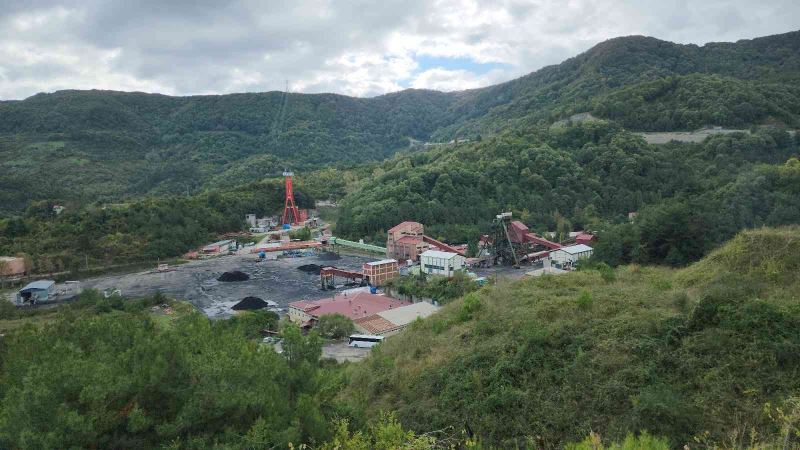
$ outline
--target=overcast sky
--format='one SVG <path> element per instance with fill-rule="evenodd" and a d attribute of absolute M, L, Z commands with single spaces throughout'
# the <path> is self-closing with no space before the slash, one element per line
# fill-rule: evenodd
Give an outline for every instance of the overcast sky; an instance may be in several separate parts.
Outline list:
<path fill-rule="evenodd" d="M 361 96 L 372 96 L 411 87 L 454 90 L 478 87 L 508 80 L 576 55 L 599 42 L 617 36 L 640 34 L 677 42 L 701 44 L 712 41 L 732 41 L 800 29 L 800 0 L 675 1 L 565 0 L 516 1 L 424 0 L 329 1 L 317 0 L 270 1 L 178 0 L 0 0 L 0 99 L 21 99 L 37 93 L 66 89 L 108 89 L 153 92 L 178 95 L 283 90 L 287 79 L 291 92 L 332 92 Z"/>

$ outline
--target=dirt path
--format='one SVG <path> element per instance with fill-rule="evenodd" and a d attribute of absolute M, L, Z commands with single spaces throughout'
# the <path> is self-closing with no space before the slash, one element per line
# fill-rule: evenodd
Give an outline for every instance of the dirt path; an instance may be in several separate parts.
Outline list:
<path fill-rule="evenodd" d="M 749 133 L 749 130 L 727 129 L 703 129 L 698 131 L 688 132 L 640 132 L 636 133 L 644 138 L 649 144 L 664 144 L 673 141 L 698 143 L 703 141 L 708 137 L 717 134 L 727 134 L 740 132 Z"/>

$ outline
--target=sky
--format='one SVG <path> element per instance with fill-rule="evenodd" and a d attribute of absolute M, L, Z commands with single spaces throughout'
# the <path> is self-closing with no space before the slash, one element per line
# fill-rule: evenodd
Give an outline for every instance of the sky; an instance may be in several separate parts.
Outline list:
<path fill-rule="evenodd" d="M 373 96 L 409 88 L 422 88 L 449 91 L 480 87 L 506 81 L 572 57 L 609 38 L 628 35 L 647 35 L 674 42 L 699 44 L 752 38 L 800 29 L 800 0 L 712 0 L 694 1 L 646 0 L 634 1 L 612 0 L 383 0 L 376 1 L 264 0 L 0 0 L 0 100 L 22 99 L 37 93 L 68 89 L 107 89 L 183 95 L 285 90 L 308 93 L 331 92 L 356 96 Z"/>

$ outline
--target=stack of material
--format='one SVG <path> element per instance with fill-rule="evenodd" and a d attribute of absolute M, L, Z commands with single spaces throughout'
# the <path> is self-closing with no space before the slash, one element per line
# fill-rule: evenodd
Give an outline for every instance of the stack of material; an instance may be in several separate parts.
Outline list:
<path fill-rule="evenodd" d="M 319 275 L 322 268 L 322 266 L 314 264 L 306 264 L 308 265 L 303 265 L 298 267 L 297 269 L 301 271 L 309 273 L 313 273 Z"/>
<path fill-rule="evenodd" d="M 229 282 L 246 281 L 250 279 L 249 275 L 243 272 L 239 271 L 233 271 L 229 272 L 224 272 L 218 279 L 218 281 L 225 282 Z"/>
<path fill-rule="evenodd" d="M 262 309 L 268 307 L 269 305 L 267 302 L 258 297 L 248 296 L 238 303 L 231 308 L 236 311 L 255 310 Z"/>

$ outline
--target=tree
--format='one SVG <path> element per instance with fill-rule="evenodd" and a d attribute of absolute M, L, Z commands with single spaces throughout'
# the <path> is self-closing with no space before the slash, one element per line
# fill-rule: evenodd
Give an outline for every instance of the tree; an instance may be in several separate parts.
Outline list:
<path fill-rule="evenodd" d="M 355 325 L 351 319 L 341 314 L 328 314 L 321 316 L 317 324 L 317 329 L 322 336 L 333 339 L 343 339 L 352 334 L 355 330 Z"/>

